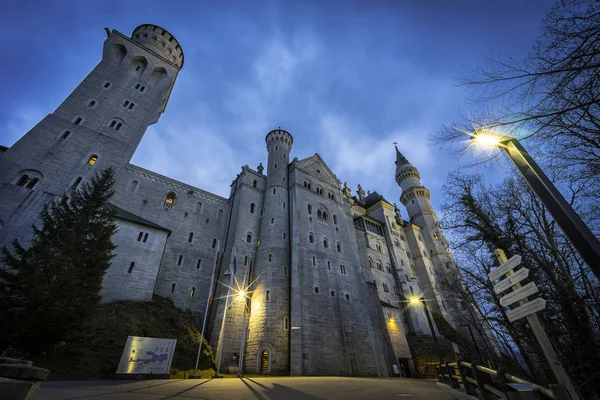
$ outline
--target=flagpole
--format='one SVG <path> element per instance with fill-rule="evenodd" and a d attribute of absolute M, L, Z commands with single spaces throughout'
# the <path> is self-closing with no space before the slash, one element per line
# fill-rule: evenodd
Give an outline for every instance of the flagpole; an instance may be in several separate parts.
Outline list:
<path fill-rule="evenodd" d="M 244 299 L 243 311 L 242 332 L 241 337 L 239 358 L 238 371 L 238 377 L 243 377 L 242 368 L 243 368 L 244 348 L 246 332 L 247 314 L 248 303 L 246 299 Z M 242 289 L 247 291 L 250 279 L 250 276 L 252 268 L 252 259 L 250 259 L 250 264 L 247 272 L 247 276 L 244 283 L 244 286 L 242 286 Z"/>
<path fill-rule="evenodd" d="M 204 336 L 207 315 L 211 300 L 214 282 L 216 266 L 218 262 L 219 255 L 220 249 L 220 241 L 221 240 L 217 239 L 217 249 L 213 266 L 211 277 L 210 288 L 208 293 L 202 327 L 198 352 L 194 370 L 194 374 L 189 378 L 199 378 L 197 372 Z"/>
<path fill-rule="evenodd" d="M 226 321 L 227 311 L 229 307 L 230 301 L 230 291 L 234 284 L 234 280 L 237 267 L 237 253 L 235 245 L 232 252 L 233 254 L 233 270 L 229 273 L 231 273 L 229 286 L 227 289 L 225 308 L 223 314 L 222 324 L 219 336 L 218 356 L 217 369 L 215 372 L 215 377 L 219 378 L 219 373 L 221 364 L 223 343 L 225 338 L 224 339 L 224 334 Z"/>

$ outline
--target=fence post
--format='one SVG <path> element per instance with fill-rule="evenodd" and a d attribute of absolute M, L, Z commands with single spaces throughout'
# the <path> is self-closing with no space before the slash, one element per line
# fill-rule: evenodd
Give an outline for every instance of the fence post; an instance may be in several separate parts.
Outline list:
<path fill-rule="evenodd" d="M 446 369 L 449 379 L 449 383 L 452 388 L 456 389 L 460 389 L 460 383 L 457 379 L 452 376 L 457 374 L 453 366 L 450 366 L 448 362 L 446 362 Z"/>
<path fill-rule="evenodd" d="M 555 400 L 571 400 L 571 398 L 568 393 L 564 385 L 558 384 L 551 384 L 550 383 L 549 388 L 555 396 Z"/>
<path fill-rule="evenodd" d="M 477 369 L 477 366 L 482 362 L 478 361 L 471 362 L 471 364 L 480 392 L 484 400 L 496 400 L 497 396 L 485 388 L 485 385 L 493 386 L 494 382 L 491 375 L 488 374 Z"/>
<path fill-rule="evenodd" d="M 462 365 L 463 360 L 458 360 L 458 366 L 462 379 L 465 390 L 469 395 L 477 396 L 477 385 L 470 381 L 468 378 L 475 379 L 475 376 L 471 368 Z"/>

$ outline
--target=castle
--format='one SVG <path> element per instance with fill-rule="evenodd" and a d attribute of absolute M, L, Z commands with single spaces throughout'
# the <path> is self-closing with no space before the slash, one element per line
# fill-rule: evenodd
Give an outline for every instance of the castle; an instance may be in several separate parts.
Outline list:
<path fill-rule="evenodd" d="M 459 325 L 447 301 L 446 278 L 459 275 L 430 202 L 430 192 L 421 184 L 418 170 L 396 149 L 396 180 L 401 189 L 400 201 L 407 209 L 409 220 L 405 222 L 396 207 L 376 192 L 365 194 L 360 185 L 355 195 L 340 181 L 318 154 L 301 160 L 291 157 L 294 137 L 282 128 L 266 134 L 266 175 L 261 164 L 255 170 L 245 165 L 232 183 L 228 199 L 129 163 L 148 126 L 157 122 L 164 111 L 176 79 L 184 64 L 183 48 L 169 32 L 155 25 L 140 25 L 129 37 L 108 28 L 101 61 L 52 114 L 48 115 L 19 140 L 0 154 L 0 245 L 16 238 L 26 244 L 43 205 L 71 188 L 75 188 L 99 170 L 112 166 L 116 173 L 116 193 L 112 200 L 118 231 L 112 239 L 117 246 L 115 256 L 103 282 L 102 297 L 105 302 L 121 300 L 148 301 L 155 295 L 168 297 L 180 308 L 202 320 L 207 302 L 212 271 L 218 249 L 220 254 L 216 269 L 219 282 L 229 283 L 233 269 L 233 248 L 237 255 L 236 279 L 241 283 L 252 267 L 252 279 L 244 349 L 244 370 L 250 373 L 309 375 L 389 376 L 413 372 L 414 349 L 407 338 L 431 335 L 423 306 L 406 302 L 413 296 L 425 297 L 430 310 L 442 315 L 452 324 Z M 222 372 L 233 366 L 240 350 L 244 301 L 234 301 L 224 320 L 226 286 L 217 284 L 209 314 L 207 336 L 214 349 L 221 349 Z"/>

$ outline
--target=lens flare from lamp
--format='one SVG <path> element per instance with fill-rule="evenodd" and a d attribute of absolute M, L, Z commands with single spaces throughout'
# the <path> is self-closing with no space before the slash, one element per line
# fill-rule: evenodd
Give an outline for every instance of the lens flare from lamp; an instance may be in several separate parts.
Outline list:
<path fill-rule="evenodd" d="M 415 297 L 411 297 L 413 298 L 410 298 L 410 302 L 414 304 L 420 303 L 420 299 Z"/>
<path fill-rule="evenodd" d="M 246 293 L 244 292 L 246 291 L 242 290 L 240 292 L 239 290 L 238 297 L 239 299 L 243 299 L 244 298 Z"/>
<path fill-rule="evenodd" d="M 500 140 L 498 136 L 486 133 L 479 133 L 475 135 L 474 134 L 473 139 L 477 144 L 481 144 L 491 146 L 497 146 L 500 142 Z"/>

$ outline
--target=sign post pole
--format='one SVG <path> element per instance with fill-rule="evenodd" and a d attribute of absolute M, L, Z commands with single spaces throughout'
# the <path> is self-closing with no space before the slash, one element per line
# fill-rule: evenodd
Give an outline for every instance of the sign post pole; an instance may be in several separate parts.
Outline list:
<path fill-rule="evenodd" d="M 553 372 L 559 384 L 564 385 L 572 400 L 580 400 L 570 379 L 563 367 L 535 312 L 530 314 L 526 317 L 529 324 Z M 499 262 L 503 264 L 508 261 L 504 252 L 502 249 L 496 249 L 496 256 Z M 530 302 L 525 298 L 518 302 L 522 306 Z M 509 277 L 514 274 L 513 268 L 505 273 Z M 514 290 L 521 288 L 521 283 L 516 283 L 513 287 Z"/>

